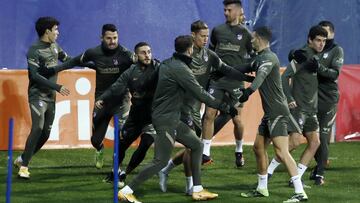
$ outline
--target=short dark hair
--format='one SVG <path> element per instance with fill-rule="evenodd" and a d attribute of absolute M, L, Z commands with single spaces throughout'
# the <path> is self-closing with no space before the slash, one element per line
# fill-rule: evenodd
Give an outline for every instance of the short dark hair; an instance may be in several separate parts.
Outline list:
<path fill-rule="evenodd" d="M 175 51 L 179 53 L 183 53 L 187 51 L 186 50 L 192 46 L 193 46 L 193 41 L 192 36 L 188 35 L 182 35 L 177 37 L 176 36 L 175 43 Z"/>
<path fill-rule="evenodd" d="M 118 31 L 117 28 L 114 24 L 104 24 L 102 27 L 102 36 L 104 36 L 106 31 L 116 32 Z"/>
<path fill-rule="evenodd" d="M 335 30 L 335 28 L 332 22 L 328 21 L 322 21 L 317 24 L 323 27 L 329 27 L 331 32 L 334 32 Z"/>
<path fill-rule="evenodd" d="M 226 6 L 230 4 L 236 4 L 242 7 L 242 4 L 240 0 L 224 0 L 223 3 L 224 6 Z"/>
<path fill-rule="evenodd" d="M 40 37 L 44 35 L 46 30 L 48 29 L 50 30 L 56 25 L 60 25 L 59 21 L 53 17 L 45 16 L 47 17 L 42 17 L 38 18 L 38 19 L 35 24 L 35 28 L 39 37 Z"/>
<path fill-rule="evenodd" d="M 316 38 L 316 36 L 318 36 L 327 37 L 328 33 L 327 32 L 322 26 L 318 25 L 311 27 L 308 34 L 308 38 L 310 38 L 312 40 Z"/>
<path fill-rule="evenodd" d="M 150 48 L 150 45 L 146 42 L 140 42 L 136 44 L 134 48 L 134 52 L 136 53 L 138 49 L 139 48 L 145 46 L 149 46 Z"/>
<path fill-rule="evenodd" d="M 191 25 L 191 32 L 197 33 L 198 32 L 203 29 L 208 29 L 208 25 L 204 22 L 200 20 L 198 20 L 194 22 Z"/>
<path fill-rule="evenodd" d="M 270 42 L 272 38 L 272 31 L 266 26 L 261 26 L 254 29 L 254 30 L 258 36 L 265 40 L 268 40 L 266 41 Z"/>

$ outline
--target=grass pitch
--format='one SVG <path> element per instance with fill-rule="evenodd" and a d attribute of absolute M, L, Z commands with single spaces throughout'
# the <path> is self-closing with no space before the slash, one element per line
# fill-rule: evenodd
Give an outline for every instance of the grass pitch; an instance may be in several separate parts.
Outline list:
<path fill-rule="evenodd" d="M 30 166 L 31 180 L 17 179 L 17 169 L 13 169 L 12 180 L 12 191 L 11 202 L 16 203 L 81 202 L 92 203 L 113 202 L 112 185 L 101 181 L 111 169 L 112 149 L 105 150 L 105 165 L 103 169 L 99 170 L 94 167 L 94 149 L 68 149 L 66 150 L 42 150 L 34 156 Z M 211 191 L 219 193 L 219 198 L 210 202 L 281 202 L 291 196 L 293 189 L 287 186 L 289 177 L 284 167 L 279 167 L 270 181 L 268 186 L 270 194 L 270 198 L 246 199 L 240 198 L 240 193 L 254 188 L 257 182 L 255 158 L 250 146 L 245 146 L 244 150 L 246 161 L 245 167 L 240 169 L 235 168 L 234 159 L 234 146 L 212 147 L 213 165 L 203 166 L 202 173 L 203 186 Z M 356 203 L 360 202 L 360 141 L 351 143 L 338 143 L 330 145 L 330 167 L 326 172 L 326 184 L 322 186 L 314 186 L 312 181 L 308 180 L 310 169 L 303 176 L 304 183 L 313 187 L 306 190 L 310 202 L 331 202 L 336 203 L 341 202 Z M 191 198 L 184 195 L 185 179 L 182 172 L 182 165 L 173 170 L 169 177 L 167 193 L 162 193 L 158 186 L 158 179 L 156 175 L 140 187 L 135 193 L 140 201 L 157 203 L 174 202 L 191 202 Z M 0 151 L 0 202 L 5 202 L 7 167 L 7 151 Z M 139 169 L 153 157 L 153 149 L 151 148 L 143 164 L 127 177 L 128 182 L 138 173 Z M 305 146 L 302 146 L 292 154 L 297 161 Z M 129 149 L 124 164 L 127 162 L 134 149 Z M 270 145 L 269 152 L 269 157 L 273 157 L 273 151 Z M 21 152 L 14 152 L 14 159 Z M 309 167 L 313 168 L 314 160 Z M 180 149 L 176 148 L 174 153 Z"/>

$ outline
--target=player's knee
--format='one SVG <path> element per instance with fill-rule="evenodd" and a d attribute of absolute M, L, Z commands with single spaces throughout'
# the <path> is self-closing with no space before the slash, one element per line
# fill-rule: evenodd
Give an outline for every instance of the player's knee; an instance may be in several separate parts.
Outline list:
<path fill-rule="evenodd" d="M 317 137 L 317 139 L 312 139 L 309 143 L 310 147 L 314 150 L 318 150 L 317 149 L 320 145 L 320 141 Z"/>
<path fill-rule="evenodd" d="M 206 113 L 205 114 L 204 119 L 207 121 L 214 121 L 216 116 L 216 110 L 212 109 L 207 109 Z"/>
<path fill-rule="evenodd" d="M 254 142 L 253 148 L 252 148 L 255 154 L 258 155 L 262 154 L 264 150 L 263 147 L 262 148 L 259 144 L 255 143 Z"/>
<path fill-rule="evenodd" d="M 301 135 L 297 133 L 293 133 L 290 135 L 289 144 L 289 149 L 292 150 L 297 148 L 301 143 Z"/>
<path fill-rule="evenodd" d="M 41 134 L 43 130 L 43 127 L 37 126 L 33 126 L 33 128 L 31 130 L 32 133 L 37 134 Z"/>

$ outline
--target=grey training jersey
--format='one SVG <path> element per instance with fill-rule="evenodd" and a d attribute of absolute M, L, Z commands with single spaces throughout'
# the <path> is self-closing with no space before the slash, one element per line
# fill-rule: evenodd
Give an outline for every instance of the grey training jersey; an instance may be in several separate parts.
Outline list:
<path fill-rule="evenodd" d="M 60 86 L 56 84 L 57 80 L 57 74 L 48 78 L 39 75 L 38 70 L 41 67 L 50 67 L 58 65 L 58 60 L 63 61 L 70 59 L 66 53 L 65 53 L 57 43 L 50 43 L 44 42 L 39 40 L 33 44 L 29 49 L 27 54 L 28 70 L 29 81 L 28 92 L 29 101 L 38 100 L 51 101 L 55 101 L 56 92 L 54 91 L 60 89 Z"/>
<path fill-rule="evenodd" d="M 318 76 L 319 86 L 318 91 L 319 102 L 331 103 L 334 104 L 338 102 L 339 98 L 338 81 L 338 77 L 340 73 L 340 68 L 342 67 L 344 60 L 344 53 L 342 48 L 335 44 L 328 49 L 323 51 L 320 58 L 320 64 L 325 67 L 318 72 Z"/>
<path fill-rule="evenodd" d="M 280 64 L 278 58 L 268 47 L 260 52 L 258 54 L 255 58 L 259 65 L 256 71 L 256 77 L 250 87 L 253 90 L 259 89 L 259 92 L 261 97 L 263 109 L 265 114 L 264 116 L 270 119 L 278 117 L 280 115 L 286 116 L 290 114 L 286 98 L 284 94 L 281 81 L 280 70 Z"/>
<path fill-rule="evenodd" d="M 252 37 L 250 32 L 247 28 L 242 25 L 238 25 L 232 26 L 228 24 L 223 24 L 218 26 L 213 29 L 211 35 L 209 48 L 215 52 L 225 63 L 235 68 L 237 65 L 246 63 L 250 57 L 250 53 L 252 52 L 252 48 L 251 41 Z M 244 82 L 234 80 L 227 77 L 223 77 L 217 81 L 212 81 L 212 85 L 222 89 L 232 90 L 244 86 Z"/>
<path fill-rule="evenodd" d="M 311 72 L 305 68 L 306 63 L 298 64 L 293 59 L 286 69 L 282 76 L 282 81 L 285 95 L 286 95 L 289 103 L 295 101 L 297 105 L 298 110 L 311 113 L 317 113 L 318 95 L 318 81 L 316 72 Z M 308 59 L 310 59 L 317 54 L 313 49 L 307 45 L 302 48 L 305 52 Z M 291 79 L 291 83 L 292 87 L 290 88 L 289 79 Z"/>

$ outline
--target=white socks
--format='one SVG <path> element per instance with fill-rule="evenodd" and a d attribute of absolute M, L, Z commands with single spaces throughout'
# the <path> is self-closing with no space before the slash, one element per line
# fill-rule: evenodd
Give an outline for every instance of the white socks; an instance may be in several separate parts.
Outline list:
<path fill-rule="evenodd" d="M 275 170 L 281 163 L 279 162 L 274 158 L 273 158 L 268 167 L 267 172 L 269 174 L 273 174 Z"/>
<path fill-rule="evenodd" d="M 212 140 L 208 140 L 204 139 L 202 141 L 204 146 L 203 150 L 203 154 L 208 155 L 206 156 L 210 156 L 210 149 Z"/>
<path fill-rule="evenodd" d="M 202 185 L 196 185 L 194 186 L 193 187 L 193 192 L 199 192 L 203 190 L 203 189 Z"/>
<path fill-rule="evenodd" d="M 190 177 L 186 177 L 186 185 L 185 192 L 187 193 L 192 189 L 193 185 L 193 178 L 191 175 Z"/>
<path fill-rule="evenodd" d="M 300 163 L 298 163 L 297 171 L 298 171 L 299 178 L 301 179 L 302 175 L 303 175 L 307 168 L 308 167 Z"/>
<path fill-rule="evenodd" d="M 121 189 L 120 192 L 121 192 L 126 195 L 127 194 L 132 194 L 133 192 L 133 190 L 127 185 Z"/>
<path fill-rule="evenodd" d="M 171 158 L 168 163 L 161 171 L 166 174 L 170 174 L 169 173 L 175 166 L 175 165 L 172 160 Z"/>
<path fill-rule="evenodd" d="M 241 140 L 236 140 L 235 143 L 236 143 L 236 147 L 235 152 L 243 152 L 243 141 Z"/>
<path fill-rule="evenodd" d="M 258 184 L 257 189 L 267 189 L 268 177 L 267 173 L 266 175 L 262 175 L 258 174 Z"/>
<path fill-rule="evenodd" d="M 291 180 L 293 183 L 295 191 L 295 193 L 302 193 L 304 192 L 303 187 L 301 180 L 301 177 L 298 175 L 296 176 L 291 177 Z"/>

